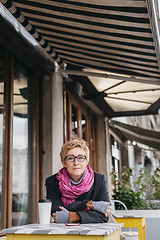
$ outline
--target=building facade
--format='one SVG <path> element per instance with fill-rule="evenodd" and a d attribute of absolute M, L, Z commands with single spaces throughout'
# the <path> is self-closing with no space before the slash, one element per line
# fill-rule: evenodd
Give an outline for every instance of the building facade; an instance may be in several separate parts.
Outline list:
<path fill-rule="evenodd" d="M 38 220 L 37 204 L 39 199 L 46 197 L 45 182 L 46 178 L 59 170 L 62 166 L 60 160 L 59 153 L 62 145 L 68 139 L 81 137 L 89 143 L 90 151 L 90 164 L 94 170 L 99 171 L 106 175 L 107 171 L 106 154 L 106 148 L 105 123 L 102 112 L 92 103 L 89 104 L 82 100 L 75 88 L 69 87 L 71 79 L 64 78 L 59 73 L 51 58 L 49 58 L 35 40 L 19 26 L 15 19 L 1 5 L 0 27 L 1 31 L 0 44 L 0 147 L 0 216 L 1 228 L 34 222 Z"/>
<path fill-rule="evenodd" d="M 112 107 L 116 107 L 117 112 L 119 105 L 116 103 L 111 107 L 107 105 L 104 99 L 106 95 L 99 100 L 96 97 L 91 100 L 87 100 L 82 97 L 84 93 L 101 93 L 105 93 L 104 89 L 96 88 L 96 84 L 86 81 L 86 78 L 81 76 L 70 76 L 63 74 L 59 71 L 60 65 L 56 64 L 51 57 L 38 43 L 6 9 L 1 3 L 0 8 L 0 28 L 1 32 L 0 39 L 0 220 L 1 228 L 9 227 L 38 221 L 38 199 L 46 197 L 45 178 L 57 172 L 62 166 L 60 160 L 59 153 L 63 144 L 67 139 L 76 138 L 83 138 L 89 143 L 90 153 L 90 165 L 96 171 L 103 173 L 106 177 L 110 196 L 112 195 L 112 187 L 110 175 L 113 167 L 120 173 L 122 165 L 130 166 L 134 166 L 135 154 L 132 150 L 126 147 L 125 140 L 110 127 L 109 122 L 110 118 L 118 114 L 113 111 Z M 114 68 L 116 68 L 113 62 L 118 60 L 114 59 L 109 66 L 115 72 Z M 156 66 L 154 66 L 156 76 L 158 75 Z M 125 57 L 115 54 L 116 57 Z M 132 117 L 137 110 L 132 112 Z M 7 3 L 10 10 L 10 3 Z M 142 160 L 141 164 L 146 164 Z M 120 44 L 118 35 L 118 44 Z"/>

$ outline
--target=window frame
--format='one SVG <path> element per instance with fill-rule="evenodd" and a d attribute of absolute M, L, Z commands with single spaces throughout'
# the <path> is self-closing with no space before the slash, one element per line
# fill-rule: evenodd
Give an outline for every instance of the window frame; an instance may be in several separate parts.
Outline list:
<path fill-rule="evenodd" d="M 96 134 L 96 129 L 97 119 L 96 115 L 80 98 L 75 94 L 71 93 L 67 90 L 64 96 L 66 96 L 66 101 L 65 99 L 66 104 L 66 108 L 65 112 L 66 116 L 66 135 L 65 140 L 67 140 L 77 138 L 83 138 L 82 131 L 82 123 L 81 125 L 82 119 L 82 114 L 85 115 L 86 119 L 86 139 L 83 139 L 88 142 L 90 151 L 90 161 L 89 163 L 92 168 L 96 171 L 98 171 L 97 153 Z M 74 105 L 77 109 L 77 133 L 76 135 L 72 133 L 72 105 Z M 91 129 L 91 121 L 93 124 L 93 129 Z"/>
<path fill-rule="evenodd" d="M 12 227 L 12 178 L 13 156 L 13 93 L 14 71 L 14 65 L 15 57 L 6 47 L 6 53 L 4 59 L 4 70 L 5 74 L 4 91 L 4 109 L 3 132 L 2 160 L 2 205 L 1 220 L 1 224 L 0 228 L 5 228 Z M 31 100 L 30 105 L 30 117 L 31 115 L 29 130 L 28 135 L 31 135 L 29 140 L 30 144 L 29 157 L 30 158 L 28 166 L 29 176 L 29 183 L 30 192 L 29 199 L 30 203 L 28 209 L 28 222 L 38 222 L 38 202 L 40 194 L 40 190 L 39 177 L 40 173 L 39 170 L 40 166 L 39 159 L 39 121 L 39 77 L 29 69 L 27 70 L 32 72 L 32 79 L 30 79 L 31 85 L 31 95 L 35 101 Z"/>

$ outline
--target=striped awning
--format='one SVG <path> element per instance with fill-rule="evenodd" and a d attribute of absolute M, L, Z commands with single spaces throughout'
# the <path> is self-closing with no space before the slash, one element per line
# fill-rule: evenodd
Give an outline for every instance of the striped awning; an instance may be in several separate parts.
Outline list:
<path fill-rule="evenodd" d="M 160 150 L 160 143 L 159 145 L 160 139 L 160 132 L 156 131 L 154 131 L 139 127 L 131 125 L 116 121 L 110 121 L 109 124 L 112 129 L 116 132 L 116 134 L 120 135 L 121 137 L 124 136 L 124 139 L 127 139 L 133 142 L 133 141 L 138 142 L 145 145 L 150 146 L 150 147 L 155 149 Z"/>
<path fill-rule="evenodd" d="M 159 43 L 159 34 L 157 26 L 156 14 L 155 9 L 153 4 L 154 0 L 91 0 L 50 0 L 1 0 L 2 4 L 9 10 L 55 61 L 60 65 L 67 64 L 67 68 L 82 69 L 92 69 L 122 76 L 132 77 L 144 79 L 149 82 L 160 86 Z M 157 96 L 159 92 L 149 106 L 145 106 L 145 110 L 158 100 Z M 152 87 L 147 87 L 152 90 Z"/>

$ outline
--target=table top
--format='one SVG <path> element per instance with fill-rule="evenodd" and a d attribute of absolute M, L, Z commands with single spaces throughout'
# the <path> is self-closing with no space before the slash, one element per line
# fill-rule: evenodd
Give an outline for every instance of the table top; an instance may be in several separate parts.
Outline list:
<path fill-rule="evenodd" d="M 109 235 L 114 232 L 123 227 L 124 224 L 122 223 L 105 223 L 85 224 L 81 224 L 78 226 L 66 226 L 65 224 L 51 223 L 47 225 L 33 224 L 31 224 L 15 227 L 4 229 L 3 228 L 2 233 L 7 234 L 43 234 L 52 235 L 59 234 L 64 235 L 62 234 L 87 235 L 100 235 L 105 236 Z"/>

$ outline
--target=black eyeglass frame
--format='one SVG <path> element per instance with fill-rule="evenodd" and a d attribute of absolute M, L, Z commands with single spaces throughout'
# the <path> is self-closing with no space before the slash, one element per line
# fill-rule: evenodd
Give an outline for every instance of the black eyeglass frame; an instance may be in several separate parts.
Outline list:
<path fill-rule="evenodd" d="M 69 162 L 74 162 L 75 160 L 76 158 L 78 162 L 84 162 L 86 160 L 86 156 L 84 155 L 80 155 L 76 156 L 72 155 L 69 155 L 65 157 L 65 161 L 66 160 Z M 68 160 L 67 158 L 69 157 L 73 157 L 73 160 Z M 83 157 L 85 159 L 81 160 L 77 159 L 80 157 Z"/>

